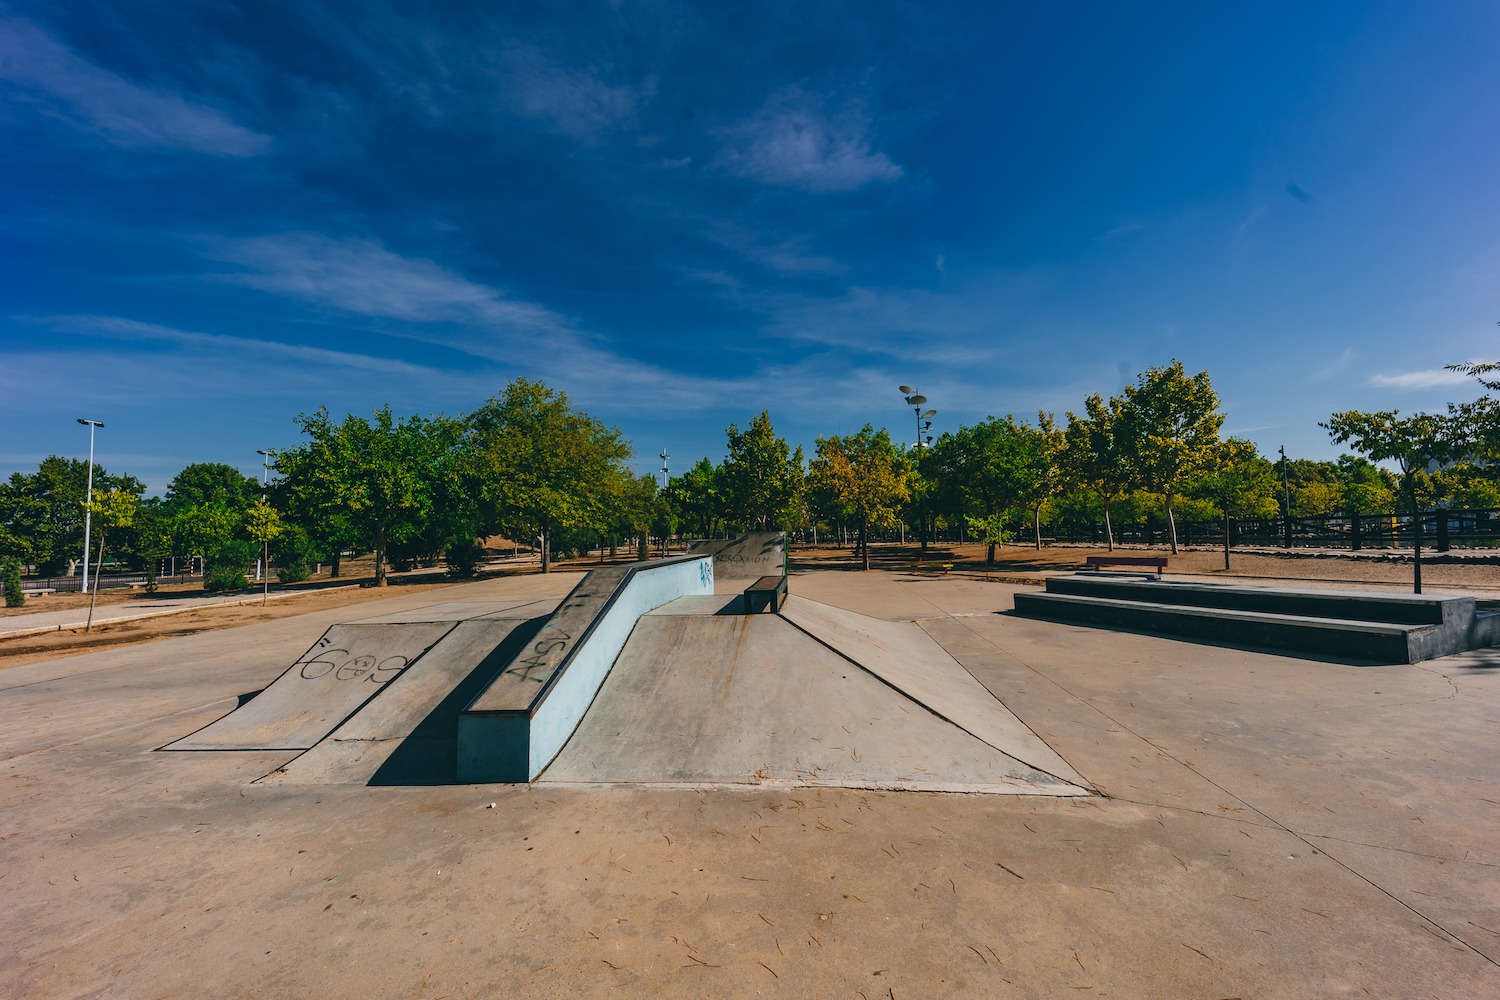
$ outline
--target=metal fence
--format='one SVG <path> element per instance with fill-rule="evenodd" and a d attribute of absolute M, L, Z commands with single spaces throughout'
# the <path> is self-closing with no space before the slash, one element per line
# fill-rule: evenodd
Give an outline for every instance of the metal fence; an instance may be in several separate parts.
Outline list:
<path fill-rule="evenodd" d="M 82 591 L 82 576 L 71 577 L 53 578 L 31 577 L 22 579 L 22 591 L 28 593 L 48 591 L 61 593 Z M 91 591 L 97 578 L 97 589 L 104 590 L 143 585 L 148 581 L 144 573 L 104 575 L 90 578 Z M 173 575 L 158 575 L 156 579 L 157 585 L 183 584 L 202 580 L 202 574 L 183 574 Z"/>
<path fill-rule="evenodd" d="M 1445 552 L 1453 548 L 1500 548 L 1500 509 L 1427 510 L 1416 517 L 1409 513 L 1383 514 L 1347 514 L 1286 518 L 1230 518 L 1228 524 L 1230 545 L 1303 548 L 1340 548 L 1353 550 L 1413 547 L 1419 522 L 1423 547 Z M 1116 543 L 1155 544 L 1167 541 L 1166 520 L 1153 517 L 1145 523 L 1114 525 Z M 1178 522 L 1178 541 L 1182 544 L 1223 545 L 1226 526 L 1223 520 Z M 1043 525 L 1043 540 L 1105 542 L 1103 525 L 1069 524 Z M 1034 534 L 1027 525 L 1022 537 L 1034 540 Z"/>

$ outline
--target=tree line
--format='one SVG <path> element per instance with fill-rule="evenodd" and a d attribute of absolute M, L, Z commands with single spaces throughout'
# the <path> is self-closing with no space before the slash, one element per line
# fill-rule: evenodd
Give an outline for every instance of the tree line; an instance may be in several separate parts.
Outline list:
<path fill-rule="evenodd" d="M 195 462 L 176 475 L 162 497 L 146 497 L 142 481 L 95 466 L 90 555 L 150 571 L 165 557 L 203 558 L 207 586 L 232 586 L 264 554 L 288 583 L 305 578 L 312 563 L 331 563 L 337 576 L 344 551 L 373 552 L 377 584 L 389 569 L 442 560 L 457 574 L 471 573 L 481 555 L 478 539 L 497 535 L 534 542 L 544 572 L 559 558 L 633 538 L 643 559 L 650 539 L 784 528 L 809 541 L 851 538 L 868 568 L 871 534 L 912 531 L 923 543 L 943 529 L 986 544 L 991 563 L 997 546 L 1024 531 L 1039 548 L 1045 525 L 1098 524 L 1112 548 L 1118 523 L 1157 523 L 1175 553 L 1179 520 L 1226 520 L 1230 518 L 1385 513 L 1446 502 L 1463 507 L 1500 507 L 1500 405 L 1487 397 L 1440 414 L 1336 413 L 1323 426 L 1359 453 L 1331 462 L 1266 458 L 1248 440 L 1221 437 L 1223 417 L 1210 377 L 1175 362 L 1143 372 L 1117 396 L 1089 395 L 1078 413 L 1038 413 L 1034 421 L 994 417 L 945 433 L 926 447 L 910 447 L 869 424 L 852 435 L 816 437 L 811 458 L 776 434 L 768 411 L 727 429 L 724 461 L 704 459 L 664 485 L 628 467 L 635 451 L 619 430 L 593 418 L 560 391 L 522 377 L 468 414 L 398 417 L 387 408 L 337 420 L 325 409 L 296 418 L 302 442 L 273 455 L 274 479 L 264 486 L 227 464 Z M 51 455 L 31 474 L 15 473 L 0 488 L 0 554 L 52 575 L 74 571 L 84 544 L 86 462 Z M 1494 366 L 1459 366 L 1483 382 Z M 1385 471 L 1376 462 L 1395 462 L 1400 473 Z"/>

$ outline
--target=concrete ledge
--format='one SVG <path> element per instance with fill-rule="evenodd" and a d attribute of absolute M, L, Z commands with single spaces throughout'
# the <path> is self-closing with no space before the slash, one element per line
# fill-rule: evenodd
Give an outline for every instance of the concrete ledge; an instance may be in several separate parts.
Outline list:
<path fill-rule="evenodd" d="M 1022 616 L 1171 634 L 1248 645 L 1318 653 L 1390 663 L 1413 663 L 1447 654 L 1440 650 L 1441 626 L 1384 623 L 1279 614 L 1229 609 L 1211 609 L 1053 593 L 1035 594 L 1015 593 L 1015 610 Z"/>
<path fill-rule="evenodd" d="M 457 773 L 459 782 L 521 782 L 533 780 L 559 753 L 588 710 L 640 616 L 682 596 L 713 594 L 714 572 L 712 557 L 690 555 L 592 571 L 571 592 L 534 638 L 458 718 Z"/>

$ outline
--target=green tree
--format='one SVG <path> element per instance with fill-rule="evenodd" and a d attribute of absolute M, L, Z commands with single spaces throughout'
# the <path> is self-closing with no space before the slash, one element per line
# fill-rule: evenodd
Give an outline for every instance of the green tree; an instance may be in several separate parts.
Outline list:
<path fill-rule="evenodd" d="M 701 538 L 713 537 L 726 512 L 722 489 L 722 472 L 706 457 L 681 476 L 672 478 L 665 492 L 667 500 L 686 524 L 697 529 Z"/>
<path fill-rule="evenodd" d="M 0 489 L 0 553 L 9 554 L 38 565 L 41 572 L 50 575 L 65 570 L 71 574 L 84 549 L 84 506 L 87 495 L 88 462 L 82 460 L 62 458 L 54 455 L 43 460 L 33 474 L 13 473 Z M 94 494 L 120 490 L 138 497 L 145 493 L 145 484 L 131 475 L 110 475 L 102 465 L 94 464 Z"/>
<path fill-rule="evenodd" d="M 296 422 L 310 441 L 277 454 L 275 468 L 281 476 L 290 507 L 321 527 L 336 525 L 348 528 L 357 545 L 368 545 L 374 552 L 375 586 L 386 586 L 386 558 L 389 545 L 419 532 L 442 498 L 456 492 L 457 455 L 461 424 L 445 416 L 396 418 L 387 406 L 367 420 L 351 415 L 336 423 L 324 408 L 311 415 L 300 415 Z"/>
<path fill-rule="evenodd" d="M 956 431 L 944 434 L 930 450 L 924 464 L 930 463 L 933 478 L 940 482 L 939 491 L 945 498 L 944 507 L 956 518 L 972 516 L 996 529 L 986 531 L 987 563 L 994 565 L 996 544 L 1001 540 L 1006 525 L 1019 521 L 1019 515 L 1011 512 L 1028 508 L 1038 466 L 1037 441 L 1024 432 L 1021 426 L 1009 415 L 1003 420 L 991 416 L 975 426 L 960 426 Z"/>
<path fill-rule="evenodd" d="M 0 577 L 3 577 L 3 587 L 6 606 L 12 608 L 24 606 L 25 602 L 25 595 L 22 585 L 20 560 L 11 555 L 0 558 Z"/>
<path fill-rule="evenodd" d="M 221 463 L 194 463 L 187 466 L 175 476 L 166 489 L 164 500 L 165 506 L 173 511 L 210 504 L 221 503 L 233 508 L 242 510 L 252 504 L 261 495 L 261 488 L 254 477 L 247 476 L 232 466 Z"/>
<path fill-rule="evenodd" d="M 870 568 L 868 537 L 870 527 L 893 527 L 899 523 L 898 515 L 900 507 L 910 496 L 909 480 L 911 469 L 907 456 L 896 448 L 885 430 L 876 431 L 868 423 L 858 434 L 841 437 L 818 438 L 809 474 L 819 488 L 835 497 L 849 518 L 859 524 L 863 566 L 866 571 Z"/>
<path fill-rule="evenodd" d="M 729 516 L 745 528 L 756 527 L 762 529 L 782 525 L 797 518 L 798 501 L 803 488 L 804 466 L 802 449 L 799 445 L 793 454 L 784 438 L 776 438 L 767 410 L 752 419 L 748 428 L 742 433 L 735 423 L 727 428 L 728 456 L 720 472 L 721 491 Z"/>
<path fill-rule="evenodd" d="M 257 498 L 256 502 L 246 509 L 244 519 L 245 529 L 251 540 L 260 544 L 263 587 L 263 600 L 268 587 L 270 574 L 269 547 L 270 542 L 282 534 L 285 529 L 279 512 L 262 498 Z"/>
<path fill-rule="evenodd" d="M 1249 516 L 1273 516 L 1276 509 L 1277 482 L 1272 464 L 1258 455 L 1255 445 L 1249 441 L 1231 438 L 1206 458 L 1205 467 L 1188 485 L 1187 494 L 1193 498 L 1208 501 L 1220 512 L 1223 520 L 1225 570 L 1230 570 L 1231 522 L 1233 518 Z"/>
<path fill-rule="evenodd" d="M 1108 550 L 1113 552 L 1114 544 L 1110 509 L 1115 501 L 1137 485 L 1137 478 L 1121 435 L 1123 398 L 1113 397 L 1106 403 L 1097 392 L 1085 400 L 1085 417 L 1079 417 L 1069 411 L 1063 452 L 1060 458 L 1064 479 L 1097 495 L 1102 503 Z"/>
<path fill-rule="evenodd" d="M 111 529 L 126 527 L 132 523 L 138 500 L 137 495 L 126 490 L 115 488 L 102 493 L 96 491 L 87 508 L 91 514 L 92 527 L 98 538 L 98 560 L 93 579 L 92 597 L 86 632 L 91 631 L 91 620 L 99 586 L 98 578 L 102 568 L 107 532 Z"/>
<path fill-rule="evenodd" d="M 1349 411 L 1333 414 L 1328 421 L 1319 425 L 1328 430 L 1335 443 L 1349 443 L 1372 461 L 1395 461 L 1400 469 L 1412 512 L 1414 535 L 1414 593 L 1421 593 L 1421 505 L 1418 484 L 1419 474 L 1432 462 L 1442 463 L 1456 454 L 1463 454 L 1469 447 L 1462 427 L 1449 417 L 1419 413 L 1400 419 L 1398 410 L 1370 412 Z"/>
<path fill-rule="evenodd" d="M 1035 549 L 1041 549 L 1041 511 L 1051 497 L 1065 485 L 1065 470 L 1061 460 L 1065 445 L 1064 433 L 1058 429 L 1052 414 L 1039 411 L 1037 425 L 1033 427 L 1025 423 L 1018 424 L 1008 417 L 1024 458 L 1024 467 L 1018 481 L 1020 498 L 1030 513 L 1033 526 Z"/>
<path fill-rule="evenodd" d="M 523 378 L 511 382 L 500 396 L 493 397 L 469 417 L 464 468 L 469 493 L 479 501 L 481 523 L 487 529 L 527 524 L 540 535 L 542 572 L 550 571 L 550 539 L 555 528 L 604 528 L 616 513 L 614 502 L 621 494 L 620 483 L 632 475 L 623 464 L 634 452 L 617 427 L 608 427 L 573 404 L 565 393 Z"/>
<path fill-rule="evenodd" d="M 1127 458 L 1146 488 L 1163 496 L 1172 554 L 1178 553 L 1173 498 L 1181 486 L 1212 454 L 1219 442 L 1218 434 L 1224 418 L 1216 412 L 1219 400 L 1206 370 L 1189 378 L 1181 362 L 1174 359 L 1168 367 L 1147 369 L 1134 384 L 1126 387 L 1119 425 Z"/>

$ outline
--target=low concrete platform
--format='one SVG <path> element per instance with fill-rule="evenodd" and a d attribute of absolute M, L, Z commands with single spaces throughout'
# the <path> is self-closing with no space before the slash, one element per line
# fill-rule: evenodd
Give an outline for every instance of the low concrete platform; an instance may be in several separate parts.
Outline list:
<path fill-rule="evenodd" d="M 822 604 L 922 629 L 1100 793 L 1092 796 L 986 795 L 834 788 L 728 789 L 473 785 L 255 784 L 300 751 L 161 753 L 155 749 L 226 715 L 246 693 L 264 688 L 331 626 L 433 602 L 408 598 L 0 670 L 0 874 L 7 904 L 0 916 L 0 978 L 8 995 L 40 998 L 254 996 L 463 998 L 649 994 L 665 998 L 772 996 L 1456 997 L 1500 996 L 1500 798 L 1492 794 L 1500 719 L 1500 651 L 1487 649 L 1412 665 L 1359 665 L 999 614 L 1018 588 L 954 579 L 910 582 L 880 572 L 793 575 L 792 592 Z M 444 591 L 451 602 L 561 598 L 577 575 L 487 581 Z"/>

